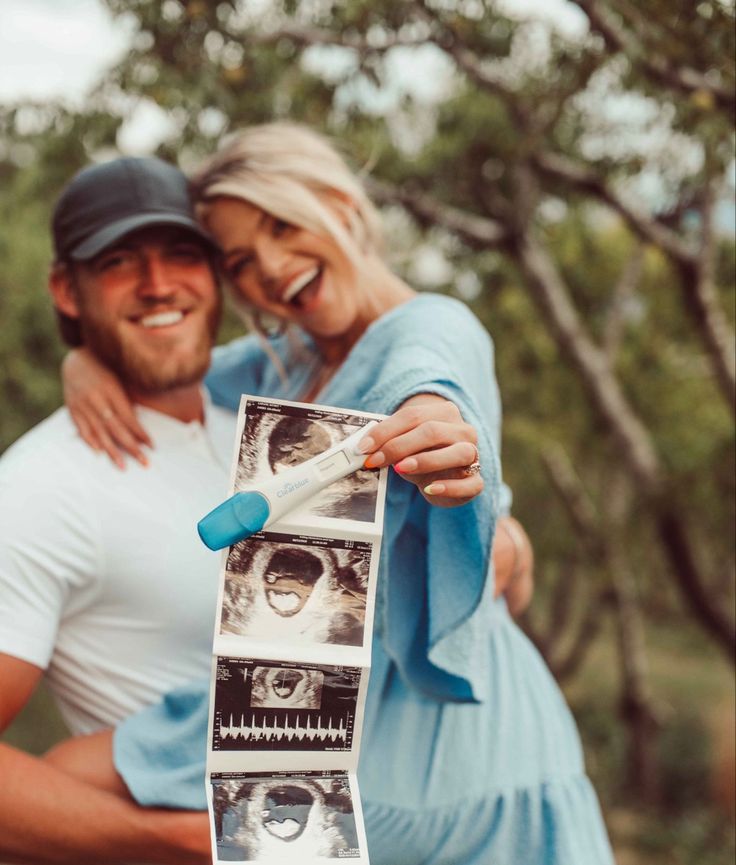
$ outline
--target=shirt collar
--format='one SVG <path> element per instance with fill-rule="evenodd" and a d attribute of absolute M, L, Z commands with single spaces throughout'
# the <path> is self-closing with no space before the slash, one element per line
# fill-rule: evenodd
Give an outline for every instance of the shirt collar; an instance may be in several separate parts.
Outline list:
<path fill-rule="evenodd" d="M 203 438 L 207 440 L 219 460 L 224 453 L 224 463 L 229 464 L 233 443 L 236 415 L 214 405 L 206 389 L 201 388 L 205 421 L 203 425 L 199 420 L 185 422 L 164 413 L 148 407 L 139 405 L 135 407 L 138 418 L 156 444 L 160 443 L 172 444 L 190 441 L 194 438 Z"/>

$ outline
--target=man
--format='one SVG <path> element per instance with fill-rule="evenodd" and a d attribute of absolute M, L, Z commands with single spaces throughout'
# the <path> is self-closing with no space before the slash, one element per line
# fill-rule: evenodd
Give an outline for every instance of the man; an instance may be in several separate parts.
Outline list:
<path fill-rule="evenodd" d="M 199 518 L 222 500 L 227 484 L 235 417 L 205 404 L 201 387 L 219 317 L 220 300 L 211 262 L 212 249 L 192 213 L 185 178 L 178 170 L 156 159 L 120 159 L 81 171 L 64 190 L 55 210 L 53 229 L 56 258 L 48 283 L 66 340 L 73 345 L 83 344 L 116 372 L 137 404 L 138 416 L 156 445 L 147 468 L 134 464 L 122 473 L 79 439 L 64 408 L 22 437 L 0 460 L 0 678 L 0 730 L 22 709 L 44 672 L 72 733 L 90 733 L 113 725 L 176 686 L 209 673 L 217 561 L 199 542 L 193 528 Z M 184 864 L 209 862 L 209 847 L 203 815 L 141 809 L 57 770 L 53 764 L 0 744 L 0 857 L 18 862 L 108 863 L 138 861 Z M 507 574 L 517 569 L 517 548 L 506 545 Z"/>
<path fill-rule="evenodd" d="M 138 405 L 140 419 L 156 442 L 148 469 L 136 464 L 119 473 L 104 454 L 95 453 L 79 439 L 65 409 L 59 410 L 13 445 L 0 461 L 0 680 L 0 726 L 4 729 L 24 705 L 44 672 L 72 733 L 87 733 L 113 725 L 175 686 L 208 673 L 216 588 L 214 559 L 197 540 L 193 527 L 202 515 L 221 500 L 226 489 L 233 432 L 233 416 L 204 403 L 201 386 L 219 320 L 220 298 L 211 263 L 212 247 L 193 217 L 183 174 L 157 159 L 122 159 L 85 169 L 71 181 L 58 202 L 53 224 L 56 258 L 48 283 L 68 342 L 82 343 L 115 370 Z M 188 815 L 138 811 L 115 797 L 86 788 L 39 760 L 0 744 L 0 858 L 32 862 L 105 862 L 109 861 L 200 862 L 208 859 L 192 851 Z"/>

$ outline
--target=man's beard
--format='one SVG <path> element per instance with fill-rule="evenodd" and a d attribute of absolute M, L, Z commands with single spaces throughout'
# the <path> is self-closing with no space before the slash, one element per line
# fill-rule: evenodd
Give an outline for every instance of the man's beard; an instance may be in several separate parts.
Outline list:
<path fill-rule="evenodd" d="M 162 357 L 160 352 L 146 352 L 120 335 L 116 328 L 105 321 L 96 320 L 87 310 L 81 313 L 80 324 L 85 345 L 107 366 L 119 377 L 127 391 L 144 395 L 158 394 L 201 382 L 210 364 L 210 356 L 220 322 L 221 300 L 218 293 L 217 299 L 208 313 L 196 345 L 176 361 L 171 358 Z"/>

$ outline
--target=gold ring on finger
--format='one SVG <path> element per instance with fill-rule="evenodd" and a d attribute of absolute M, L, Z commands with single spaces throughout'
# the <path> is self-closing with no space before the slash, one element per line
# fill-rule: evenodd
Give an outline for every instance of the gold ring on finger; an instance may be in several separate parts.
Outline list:
<path fill-rule="evenodd" d="M 480 472 L 481 468 L 480 463 L 480 455 L 477 446 L 473 442 L 469 443 L 474 447 L 475 453 L 474 457 L 471 461 L 470 464 L 463 468 L 464 477 L 469 477 Z"/>

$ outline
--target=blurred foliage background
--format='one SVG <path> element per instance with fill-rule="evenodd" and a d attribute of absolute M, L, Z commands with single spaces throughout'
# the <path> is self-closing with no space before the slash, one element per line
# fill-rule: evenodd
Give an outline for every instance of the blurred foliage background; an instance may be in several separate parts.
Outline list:
<path fill-rule="evenodd" d="M 105 0 L 104 6 L 134 33 L 128 55 L 106 72 L 80 108 L 57 101 L 0 105 L 0 313 L 2 317 L 0 449 L 60 405 L 58 367 L 62 349 L 44 287 L 50 252 L 47 226 L 52 201 L 67 178 L 86 162 L 120 152 L 121 131 L 136 113 L 154 108 L 169 124 L 156 153 L 191 168 L 229 129 L 278 117 L 307 122 L 335 137 L 384 209 L 390 254 L 396 268 L 418 287 L 455 294 L 468 302 L 494 336 L 505 411 L 503 468 L 515 495 L 514 509 L 536 544 L 538 590 L 524 626 L 545 655 L 573 705 L 620 865 L 716 865 L 734 860 L 734 345 L 734 10 L 731 2 L 670 3 L 665 0 L 571 0 L 559 22 L 544 7 L 489 0 L 263 0 Z M 63 733 L 46 693 L 40 693 L 5 738 L 39 753 Z M 220 337 L 230 339 L 241 327 L 229 318 Z"/>

